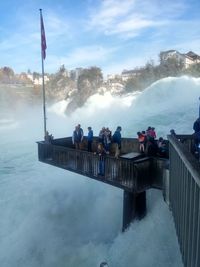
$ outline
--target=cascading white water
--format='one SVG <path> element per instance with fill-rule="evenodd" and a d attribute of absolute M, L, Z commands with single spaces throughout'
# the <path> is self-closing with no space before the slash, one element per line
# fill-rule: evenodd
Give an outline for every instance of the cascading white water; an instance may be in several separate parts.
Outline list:
<path fill-rule="evenodd" d="M 148 214 L 141 222 L 136 221 L 124 234 L 121 233 L 122 213 L 122 191 L 105 184 L 50 166 L 37 162 L 37 148 L 35 141 L 43 139 L 42 108 L 34 108 L 28 108 L 24 109 L 23 115 L 10 114 L 7 118 L 4 110 L 4 118 L 0 119 L 1 146 L 0 163 L 0 208 L 1 212 L 0 227 L 0 266 L 5 267 L 22 266 L 34 267 L 38 266 L 51 267 L 98 267 L 101 261 L 107 261 L 110 267 L 121 267 L 182 266 L 181 257 L 179 250 L 172 218 L 167 205 L 163 202 L 161 192 L 152 189 L 148 193 Z M 131 94 L 125 97 L 113 97 L 109 94 L 92 96 L 84 106 L 69 116 L 63 115 L 64 107 L 68 104 L 63 101 L 55 106 L 48 108 L 47 129 L 57 138 L 71 135 L 75 125 L 80 122 L 86 134 L 87 126 L 92 126 L 96 135 L 102 126 L 108 126 L 114 131 L 117 125 L 122 125 L 122 136 L 135 137 L 137 131 L 145 129 L 149 126 L 155 126 L 158 136 L 166 136 L 172 127 L 179 133 L 192 133 L 192 125 L 198 114 L 198 98 L 200 94 L 200 79 L 182 77 L 180 78 L 169 78 L 159 81 L 141 93 Z"/>

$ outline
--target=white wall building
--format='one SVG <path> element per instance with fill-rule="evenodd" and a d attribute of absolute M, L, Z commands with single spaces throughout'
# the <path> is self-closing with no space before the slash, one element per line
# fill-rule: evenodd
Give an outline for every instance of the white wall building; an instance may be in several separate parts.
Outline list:
<path fill-rule="evenodd" d="M 42 81 L 42 77 L 35 78 L 34 79 L 33 74 L 27 74 L 27 78 L 31 80 L 32 81 L 34 85 L 42 85 L 43 79 Z M 46 84 L 49 79 L 47 75 L 44 75 L 44 83 Z"/>
<path fill-rule="evenodd" d="M 136 69 L 134 70 L 123 70 L 121 75 L 122 79 L 122 81 L 127 81 L 128 79 L 136 77 L 140 75 L 140 71 Z"/>
<path fill-rule="evenodd" d="M 176 50 L 167 50 L 169 51 L 164 51 L 160 53 L 160 57 L 161 63 L 163 63 L 169 59 L 172 58 L 176 59 L 178 63 L 183 64 L 184 68 L 188 68 L 190 66 L 195 63 L 200 63 L 200 56 L 191 51 L 185 54 L 183 54 L 179 52 Z"/>

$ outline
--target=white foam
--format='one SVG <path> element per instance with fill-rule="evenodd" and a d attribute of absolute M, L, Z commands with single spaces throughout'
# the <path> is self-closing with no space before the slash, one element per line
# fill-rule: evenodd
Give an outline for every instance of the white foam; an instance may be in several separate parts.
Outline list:
<path fill-rule="evenodd" d="M 37 148 L 35 143 L 39 138 L 43 139 L 42 108 L 35 109 L 25 109 L 23 117 L 18 119 L 18 126 L 13 133 L 8 128 L 0 140 L 1 153 L 0 158 L 0 208 L 1 212 L 0 229 L 1 248 L 0 253 L 0 266 L 7 267 L 16 266 L 25 267 L 34 267 L 38 266 L 49 267 L 90 267 L 99 266 L 100 262 L 107 261 L 110 267 L 144 267 L 163 266 L 182 267 L 181 259 L 171 214 L 163 200 L 160 192 L 153 190 L 148 192 L 148 211 L 147 216 L 143 221 L 133 223 L 128 231 L 121 234 L 122 214 L 122 191 L 105 184 L 38 162 L 37 157 Z M 83 107 L 70 115 L 64 113 L 67 103 L 63 101 L 48 111 L 47 129 L 57 137 L 70 136 L 76 123 L 81 123 L 84 130 L 90 125 L 93 127 L 96 135 L 102 126 L 108 126 L 114 131 L 117 125 L 122 125 L 122 136 L 135 136 L 135 132 L 150 125 L 155 127 L 160 133 L 167 134 L 172 127 L 183 133 L 192 130 L 192 125 L 198 114 L 198 97 L 200 93 L 200 79 L 184 78 L 170 78 L 159 81 L 140 94 L 131 94 L 126 97 L 114 97 L 109 94 L 92 96 Z"/>

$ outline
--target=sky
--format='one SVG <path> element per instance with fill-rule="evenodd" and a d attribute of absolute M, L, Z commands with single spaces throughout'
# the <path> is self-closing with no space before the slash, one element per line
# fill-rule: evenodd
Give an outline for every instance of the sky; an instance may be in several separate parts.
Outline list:
<path fill-rule="evenodd" d="M 159 52 L 174 49 L 182 53 L 186 53 L 190 50 L 200 55 L 200 19 L 199 15 L 200 7 L 200 0 L 166 0 L 164 1 L 156 0 L 64 0 L 3 0 L 0 4 L 1 15 L 0 18 L 0 67 L 7 66 L 11 67 L 17 73 L 29 70 L 34 71 L 41 72 L 40 16 L 39 9 L 42 9 L 47 44 L 46 57 L 44 64 L 45 72 L 55 73 L 63 63 L 68 71 L 79 67 L 86 68 L 93 66 L 100 67 L 104 75 L 111 74 L 120 74 L 124 69 L 128 70 L 144 66 L 147 62 L 153 60 L 157 65 L 159 58 Z"/>

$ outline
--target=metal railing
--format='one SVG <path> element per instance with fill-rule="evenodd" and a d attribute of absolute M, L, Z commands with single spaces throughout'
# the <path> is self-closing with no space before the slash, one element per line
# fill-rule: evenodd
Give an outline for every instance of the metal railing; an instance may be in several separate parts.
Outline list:
<path fill-rule="evenodd" d="M 137 138 L 122 138 L 121 143 L 121 153 L 137 152 L 139 152 L 139 143 Z M 72 138 L 70 137 L 64 137 L 66 138 L 61 138 L 53 140 L 52 143 L 54 145 L 71 148 L 75 148 L 74 147 L 72 144 Z M 92 151 L 96 151 L 99 142 L 98 137 L 94 137 L 93 140 L 92 147 Z M 81 149 L 87 151 L 87 138 L 85 135 L 81 144 Z M 110 150 L 111 154 L 114 154 L 114 148 L 111 142 Z"/>
<path fill-rule="evenodd" d="M 168 160 L 154 157 L 148 158 L 144 158 L 137 160 L 130 160 L 122 158 L 116 159 L 109 155 L 101 157 L 90 152 L 85 151 L 86 146 L 84 145 L 83 150 L 75 150 L 73 147 L 69 138 L 60 139 L 54 140 L 52 144 L 47 144 L 44 142 L 38 142 L 38 157 L 40 161 L 78 173 L 89 177 L 118 187 L 130 192 L 142 192 L 151 187 L 163 189 L 163 174 L 168 168 Z M 169 186 L 166 181 L 167 193 L 169 188 L 169 201 L 173 216 L 183 261 L 185 267 L 200 267 L 200 164 L 191 152 L 193 151 L 194 142 L 193 137 L 184 135 L 177 138 L 168 135 L 169 145 L 169 156 L 170 160 L 169 169 Z M 124 139 L 124 152 L 137 151 L 139 145 L 131 139 Z M 101 170 L 103 175 L 99 175 L 101 164 Z M 97 142 L 93 143 L 95 149 Z"/>
<path fill-rule="evenodd" d="M 193 154 L 194 154 L 195 150 L 195 148 L 194 135 L 192 134 L 190 135 L 177 135 L 177 139 L 182 143 L 183 143 L 186 148 L 187 148 L 187 150 Z"/>
<path fill-rule="evenodd" d="M 170 163 L 169 170 L 170 174 L 169 193 L 169 199 L 179 243 L 183 261 L 185 267 L 200 267 L 200 167 L 199 163 L 190 152 L 192 142 L 190 140 L 183 143 L 177 139 L 171 136 L 168 136 L 169 141 L 170 159 Z"/>
<path fill-rule="evenodd" d="M 139 159 L 136 161 L 134 161 L 122 158 L 116 159 L 113 156 L 107 155 L 104 157 L 100 157 L 93 153 L 64 146 L 52 144 L 47 144 L 44 142 L 38 142 L 38 157 L 40 161 L 65 169 L 74 172 L 87 176 L 94 179 L 99 180 L 129 191 L 134 192 L 141 192 L 146 189 L 151 187 L 152 181 L 151 177 L 152 175 L 152 168 L 151 161 L 148 157 Z"/>

